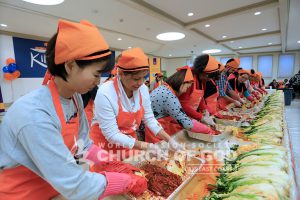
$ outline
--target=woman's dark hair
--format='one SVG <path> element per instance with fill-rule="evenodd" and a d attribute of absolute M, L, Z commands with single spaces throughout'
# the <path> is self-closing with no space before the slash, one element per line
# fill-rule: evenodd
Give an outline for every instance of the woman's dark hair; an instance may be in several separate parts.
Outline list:
<path fill-rule="evenodd" d="M 253 69 L 249 70 L 251 71 L 251 74 L 255 74 L 255 70 Z"/>
<path fill-rule="evenodd" d="M 65 69 L 64 63 L 60 64 L 55 64 L 55 46 L 57 38 L 57 32 L 48 42 L 47 48 L 46 51 L 46 60 L 48 69 L 52 75 L 61 77 L 63 80 L 67 81 L 67 73 Z M 107 62 L 106 66 L 105 67 L 102 71 L 103 73 L 108 72 L 109 72 L 113 69 L 114 59 L 111 53 L 110 55 L 95 59 L 89 60 L 75 60 L 76 64 L 82 69 L 91 64 L 101 62 Z M 89 55 L 87 56 L 92 56 L 93 54 Z M 95 53 L 98 54 L 98 53 L 99 52 Z"/>
<path fill-rule="evenodd" d="M 209 57 L 209 55 L 207 54 L 203 54 L 201 55 L 196 57 L 194 62 L 193 65 L 192 71 L 194 75 L 195 74 L 198 75 L 203 72 L 203 71 L 208 63 Z"/>
<path fill-rule="evenodd" d="M 233 73 L 237 78 L 239 75 L 238 71 L 243 69 L 244 68 L 239 68 L 234 72 Z"/>
<path fill-rule="evenodd" d="M 94 88 L 86 93 L 81 95 L 83 101 L 84 107 L 85 108 L 88 104 L 90 100 L 90 99 L 95 100 L 96 94 L 97 94 L 98 86 L 95 86 Z"/>
<path fill-rule="evenodd" d="M 234 58 L 230 58 L 232 59 L 227 60 L 226 65 L 230 62 L 234 61 Z"/>
<path fill-rule="evenodd" d="M 179 92 L 180 87 L 184 82 L 185 75 L 187 70 L 180 70 L 174 73 L 174 74 L 167 78 L 165 82 L 169 85 L 170 85 L 173 90 L 177 92 Z"/>

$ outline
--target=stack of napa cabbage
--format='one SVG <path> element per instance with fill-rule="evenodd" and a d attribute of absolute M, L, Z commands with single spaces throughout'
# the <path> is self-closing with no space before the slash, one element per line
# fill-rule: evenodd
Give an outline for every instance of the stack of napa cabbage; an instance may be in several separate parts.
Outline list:
<path fill-rule="evenodd" d="M 234 135 L 243 139 L 259 143 L 266 144 L 279 145 L 282 143 L 283 133 L 284 135 L 283 128 L 283 114 L 284 110 L 283 103 L 283 93 L 280 91 L 278 91 L 269 96 L 269 97 L 265 102 L 264 107 L 256 114 L 256 118 L 250 122 L 250 126 L 245 127 L 241 127 L 239 130 L 234 132 Z"/>
<path fill-rule="evenodd" d="M 252 199 L 258 200 L 262 199 L 275 200 L 285 200 L 289 199 L 290 184 L 290 180 L 287 172 L 288 168 L 287 161 L 287 155 L 286 151 L 283 147 L 268 145 L 261 146 L 262 145 L 255 145 L 251 145 L 240 147 L 236 147 L 232 149 L 233 151 L 225 161 L 225 165 L 219 170 L 220 174 L 217 180 L 214 191 L 212 189 L 210 196 L 206 197 L 205 200 L 219 200 L 223 199 L 230 200 L 248 200 Z"/>

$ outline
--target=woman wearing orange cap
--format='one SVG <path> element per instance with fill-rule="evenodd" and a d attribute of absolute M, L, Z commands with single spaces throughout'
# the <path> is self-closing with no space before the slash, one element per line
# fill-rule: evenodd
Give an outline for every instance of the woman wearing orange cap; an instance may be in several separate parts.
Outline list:
<path fill-rule="evenodd" d="M 153 80 L 150 84 L 150 92 L 151 92 L 155 89 L 161 85 L 162 85 L 162 81 L 163 75 L 162 73 L 156 73 L 155 76 L 155 80 Z"/>
<path fill-rule="evenodd" d="M 181 94 L 185 92 L 192 84 L 194 80 L 190 67 L 184 66 L 185 67 L 178 68 L 176 73 L 175 73 L 166 80 L 163 85 L 159 87 L 151 93 L 150 97 L 152 109 L 156 118 L 160 123 L 166 132 L 170 135 L 172 135 L 183 129 L 183 128 L 195 132 L 201 132 L 204 125 L 197 121 L 188 117 L 183 110 L 178 98 Z M 153 135 L 150 130 L 146 128 L 146 132 L 145 137 L 146 141 L 155 143 L 160 141 L 161 139 Z"/>
<path fill-rule="evenodd" d="M 250 93 L 258 100 L 260 100 L 262 96 L 264 93 L 264 91 L 263 90 L 259 88 L 259 77 L 258 73 L 256 73 L 254 69 L 251 69 L 250 72 L 249 80 L 245 82 L 247 88 Z"/>
<path fill-rule="evenodd" d="M 236 78 L 229 79 L 229 83 L 231 87 L 236 93 L 237 94 L 242 98 L 243 97 L 247 98 L 248 100 L 252 102 L 255 101 L 254 97 L 249 93 L 245 84 L 246 81 L 249 80 L 250 74 L 248 70 L 245 70 L 241 69 L 237 71 Z"/>
<path fill-rule="evenodd" d="M 222 73 L 221 71 L 220 79 L 216 81 L 218 88 L 219 94 L 218 101 L 218 105 L 219 109 L 223 110 L 227 110 L 226 106 L 231 103 L 232 103 L 237 107 L 241 107 L 241 105 L 246 102 L 236 94 L 228 82 L 229 77 L 233 77 L 230 75 L 235 72 L 239 67 L 240 62 L 239 59 L 230 58 L 226 63 L 225 68 Z"/>
<path fill-rule="evenodd" d="M 130 155 L 132 149 L 138 149 L 159 151 L 159 149 L 152 149 L 158 147 L 138 140 L 136 132 L 142 120 L 147 127 L 156 135 L 169 142 L 171 149 L 181 148 L 175 141 L 171 140 L 169 135 L 165 132 L 155 118 L 152 111 L 148 89 L 144 84 L 144 78 L 149 72 L 149 65 L 148 58 L 140 48 L 133 48 L 128 50 L 123 51 L 117 62 L 118 70 L 118 75 L 114 80 L 103 84 L 98 91 L 95 101 L 95 115 L 98 123 L 93 125 L 91 131 L 91 136 L 95 143 L 109 151 L 119 155 L 124 152 L 126 157 Z"/>
<path fill-rule="evenodd" d="M 111 52 L 107 44 L 100 33 L 97 27 L 87 21 L 77 23 L 60 20 L 58 26 L 58 31 L 49 41 L 46 52 L 47 63 L 49 72 L 52 76 L 48 76 L 49 80 L 44 81 L 46 85 L 22 97 L 12 105 L 6 114 L 0 126 L 0 170 L 0 179 L 1 183 L 0 192 L 0 199 L 11 200 L 48 200 L 60 194 L 67 199 L 81 200 L 86 199 L 101 199 L 106 196 L 131 192 L 138 195 L 147 189 L 147 183 L 145 179 L 134 175 L 104 171 L 100 174 L 87 171 L 77 164 L 74 157 L 82 156 L 87 159 L 93 161 L 95 165 L 109 164 L 109 156 L 108 152 L 96 147 L 89 138 L 88 131 L 88 123 L 83 108 L 82 100 L 80 95 L 87 92 L 99 84 L 101 73 L 112 70 L 108 63 Z M 124 167 L 131 167 L 124 164 Z"/>
<path fill-rule="evenodd" d="M 186 92 L 179 96 L 180 101 L 184 111 L 190 117 L 197 120 L 202 122 L 208 125 L 215 126 L 215 124 L 207 109 L 208 109 L 204 99 L 204 93 L 206 86 L 206 82 L 210 79 L 217 79 L 219 75 L 219 71 L 220 63 L 211 56 L 207 54 L 203 54 L 196 58 L 192 69 L 194 82 L 192 86 Z M 205 133 L 214 134 L 215 132 L 210 128 L 206 126 L 206 129 L 202 132 Z"/>

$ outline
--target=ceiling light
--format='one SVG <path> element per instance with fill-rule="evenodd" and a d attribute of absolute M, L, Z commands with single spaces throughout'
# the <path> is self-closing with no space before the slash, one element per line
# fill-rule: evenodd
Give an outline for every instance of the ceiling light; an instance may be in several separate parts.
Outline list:
<path fill-rule="evenodd" d="M 7 27 L 7 25 L 5 24 L 0 24 L 1 27 Z"/>
<path fill-rule="evenodd" d="M 272 45 L 274 43 L 268 43 L 268 45 Z"/>
<path fill-rule="evenodd" d="M 129 46 L 128 49 L 131 49 L 133 47 Z"/>
<path fill-rule="evenodd" d="M 191 12 L 186 15 L 190 16 L 193 16 L 195 14 Z"/>
<path fill-rule="evenodd" d="M 218 53 L 222 51 L 219 49 L 208 49 L 210 50 L 205 50 L 201 52 L 203 53 L 210 54 L 214 53 Z"/>
<path fill-rule="evenodd" d="M 299 41 L 296 42 L 299 43 L 300 43 L 300 39 Z"/>
<path fill-rule="evenodd" d="M 238 48 L 240 49 L 244 47 L 239 46 Z"/>
<path fill-rule="evenodd" d="M 117 40 L 121 41 L 122 39 L 123 38 L 118 38 Z"/>
<path fill-rule="evenodd" d="M 43 5 L 56 5 L 60 4 L 64 2 L 64 0 L 23 0 L 23 1 L 34 4 Z"/>
<path fill-rule="evenodd" d="M 222 38 L 227 38 L 227 36 L 225 35 L 223 35 Z"/>
<path fill-rule="evenodd" d="M 234 43 L 234 41 L 230 41 L 230 43 Z"/>
<path fill-rule="evenodd" d="M 265 31 L 268 29 L 264 28 L 260 30 Z"/>
<path fill-rule="evenodd" d="M 170 58 L 172 55 L 173 54 L 169 54 Z"/>
<path fill-rule="evenodd" d="M 260 15 L 262 13 L 260 12 L 255 12 L 254 15 Z"/>
<path fill-rule="evenodd" d="M 210 27 L 210 24 L 206 24 L 205 27 Z"/>
<path fill-rule="evenodd" d="M 169 32 L 165 33 L 162 33 L 156 36 L 157 39 L 165 41 L 171 41 L 183 39 L 185 36 L 185 34 L 177 32 Z"/>

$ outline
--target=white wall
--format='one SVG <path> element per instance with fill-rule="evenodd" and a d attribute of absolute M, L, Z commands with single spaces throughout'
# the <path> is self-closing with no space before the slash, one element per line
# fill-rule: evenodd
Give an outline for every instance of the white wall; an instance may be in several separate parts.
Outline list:
<path fill-rule="evenodd" d="M 186 65 L 187 59 L 188 58 L 178 58 L 170 59 L 162 58 L 161 66 L 161 70 L 166 70 L 167 72 L 167 76 L 169 76 L 176 72 L 176 68 L 178 68 Z"/>
<path fill-rule="evenodd" d="M 273 70 L 272 77 L 270 78 L 265 78 L 265 80 L 266 84 L 270 82 L 274 79 L 278 80 L 282 80 L 283 79 L 278 77 L 278 71 L 279 57 L 280 53 L 264 53 L 262 54 L 257 54 L 241 55 L 244 56 L 252 56 L 253 58 L 253 69 L 257 70 L 258 56 L 265 55 L 272 55 L 273 57 Z M 172 75 L 176 70 L 178 67 L 186 65 L 186 62 L 188 58 L 163 58 L 162 66 L 162 70 L 167 70 L 168 74 L 168 76 Z M 300 69 L 300 51 L 296 51 L 294 52 L 288 52 L 288 54 L 293 54 L 295 55 L 294 74 L 296 74 Z M 215 56 L 215 58 L 219 60 L 221 56 Z M 225 57 L 229 57 L 231 56 L 227 56 Z"/>

